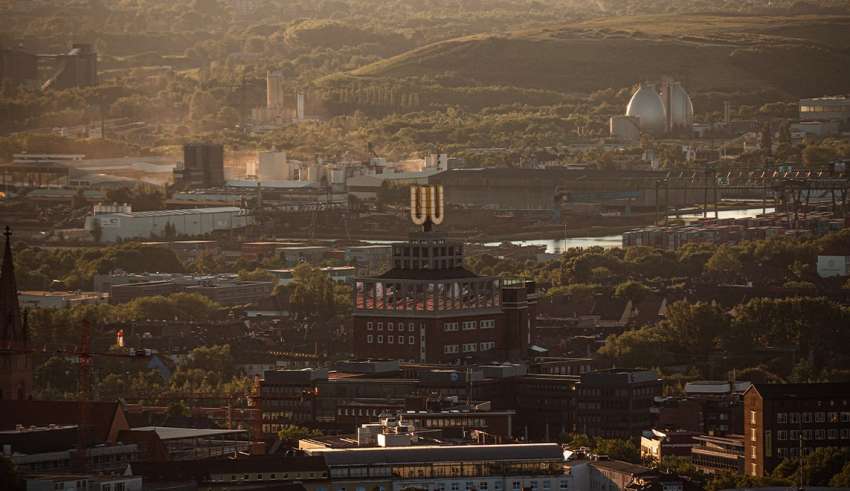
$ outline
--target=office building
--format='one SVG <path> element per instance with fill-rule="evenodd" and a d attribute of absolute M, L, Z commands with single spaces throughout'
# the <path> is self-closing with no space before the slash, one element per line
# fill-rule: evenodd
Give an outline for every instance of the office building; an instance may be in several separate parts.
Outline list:
<path fill-rule="evenodd" d="M 695 437 L 698 435 L 694 432 L 683 430 L 676 430 L 672 431 L 652 429 L 643 432 L 640 441 L 641 460 L 645 462 L 653 462 L 660 463 L 665 459 L 671 457 L 688 459 L 691 455 L 691 449 L 696 443 Z"/>
<path fill-rule="evenodd" d="M 617 438 L 634 438 L 651 427 L 651 409 L 655 397 L 661 395 L 662 382 L 652 370 L 609 369 L 583 374 L 580 379 L 576 418 L 576 431 L 594 437 Z"/>
<path fill-rule="evenodd" d="M 744 439 L 742 435 L 713 436 L 709 435 L 698 435 L 693 438 L 697 443 L 691 449 L 691 461 L 698 470 L 707 473 L 720 473 L 727 472 L 737 474 L 743 474 L 745 461 L 744 456 Z"/>
<path fill-rule="evenodd" d="M 805 455 L 820 447 L 850 447 L 850 383 L 805 383 L 801 384 L 754 384 L 744 395 L 744 435 L 745 473 L 751 476 L 767 476 L 784 458 L 799 458 L 801 451 Z"/>
<path fill-rule="evenodd" d="M 223 145 L 211 143 L 190 143 L 183 146 L 183 162 L 178 164 L 174 171 L 174 185 L 180 188 L 192 188 L 201 187 L 205 188 L 225 186 L 224 174 L 224 152 Z"/>
<path fill-rule="evenodd" d="M 411 233 L 407 242 L 393 245 L 391 269 L 380 275 L 355 279 L 353 352 L 357 358 L 391 358 L 431 363 L 436 362 L 495 360 L 517 360 L 526 358 L 530 341 L 533 337 L 537 297 L 535 283 L 525 281 L 511 282 L 492 277 L 479 276 L 464 268 L 464 243 L 431 229 L 443 221 L 442 188 L 413 186 L 411 190 L 411 217 L 414 224 L 423 226 L 423 231 Z"/>

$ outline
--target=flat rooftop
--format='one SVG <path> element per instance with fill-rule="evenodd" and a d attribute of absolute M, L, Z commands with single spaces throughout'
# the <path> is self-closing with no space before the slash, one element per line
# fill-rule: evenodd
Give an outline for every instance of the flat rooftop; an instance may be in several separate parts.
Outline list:
<path fill-rule="evenodd" d="M 527 461 L 555 460 L 563 462 L 563 454 L 559 445 L 554 443 L 540 443 L 536 444 L 436 446 L 437 445 L 377 448 L 325 449 L 308 449 L 307 454 L 324 456 L 328 466 L 395 464 L 471 461 L 492 461 L 496 460 Z"/>

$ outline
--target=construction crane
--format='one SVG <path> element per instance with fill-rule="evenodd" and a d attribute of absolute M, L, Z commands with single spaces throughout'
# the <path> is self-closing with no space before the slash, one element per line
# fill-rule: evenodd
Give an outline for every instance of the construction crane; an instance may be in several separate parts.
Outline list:
<path fill-rule="evenodd" d="M 129 359 L 144 359 L 150 357 L 151 351 L 143 349 L 123 351 L 96 352 L 91 349 L 91 323 L 86 320 L 81 323 L 80 341 L 78 345 L 43 345 L 39 348 L 19 349 L 10 348 L 2 350 L 6 352 L 23 353 L 27 354 L 40 353 L 48 353 L 63 356 L 76 357 L 78 365 L 78 390 L 77 395 L 79 415 L 78 424 L 77 448 L 73 464 L 76 470 L 85 473 L 87 466 L 86 450 L 91 437 L 90 430 L 91 426 L 92 372 L 94 357 L 111 357 Z"/>

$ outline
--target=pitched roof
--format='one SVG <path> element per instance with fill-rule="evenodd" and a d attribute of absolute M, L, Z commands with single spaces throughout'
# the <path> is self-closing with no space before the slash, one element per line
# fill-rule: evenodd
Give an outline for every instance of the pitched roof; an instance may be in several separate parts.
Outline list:
<path fill-rule="evenodd" d="M 0 400 L 0 430 L 15 429 L 16 425 L 33 426 L 46 426 L 50 424 L 63 425 L 78 425 L 80 417 L 80 409 L 79 402 L 75 401 L 14 400 Z M 123 410 L 118 402 L 110 402 L 90 401 L 89 406 L 89 422 L 93 427 L 92 436 L 96 442 L 104 442 L 109 441 L 110 432 L 116 420 L 127 423 L 123 416 Z"/>

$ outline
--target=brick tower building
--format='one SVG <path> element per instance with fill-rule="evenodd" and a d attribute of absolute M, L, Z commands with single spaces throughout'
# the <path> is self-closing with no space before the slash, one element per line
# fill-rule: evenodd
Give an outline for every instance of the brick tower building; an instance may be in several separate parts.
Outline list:
<path fill-rule="evenodd" d="M 0 400 L 7 399 L 30 399 L 32 389 L 32 366 L 31 355 L 28 351 L 29 343 L 26 321 L 22 316 L 18 300 L 18 292 L 15 278 L 10 229 L 6 226 L 5 235 L 5 248 L 0 271 Z"/>
<path fill-rule="evenodd" d="M 529 344 L 533 334 L 537 299 L 535 283 L 526 281 L 507 281 L 492 277 L 479 276 L 463 267 L 464 244 L 432 229 L 443 221 L 443 202 L 442 187 L 415 187 L 411 187 L 411 217 L 414 224 L 422 225 L 422 231 L 411 233 L 407 241 L 393 245 L 391 269 L 376 277 L 359 278 L 355 280 L 353 350 L 356 358 L 387 358 L 425 362 L 466 362 L 520 360 L 527 358 Z"/>

